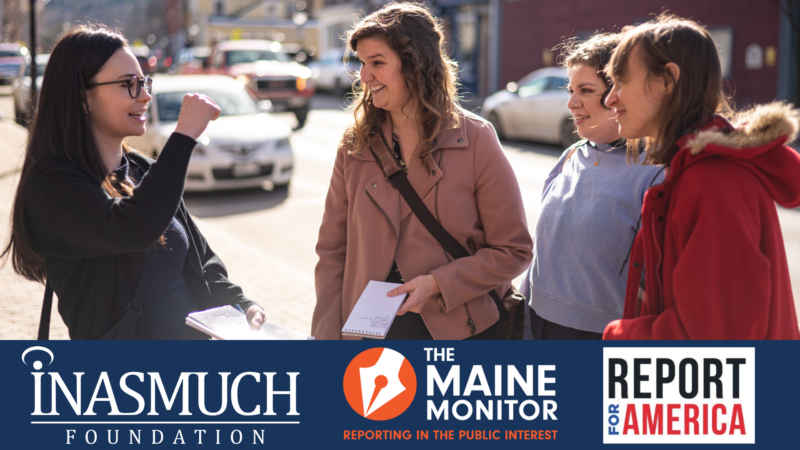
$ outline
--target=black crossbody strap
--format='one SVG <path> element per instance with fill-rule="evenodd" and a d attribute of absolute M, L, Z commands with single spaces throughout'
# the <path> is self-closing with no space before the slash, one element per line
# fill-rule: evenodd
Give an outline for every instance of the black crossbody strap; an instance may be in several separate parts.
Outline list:
<path fill-rule="evenodd" d="M 406 170 L 398 170 L 387 178 L 393 187 L 398 190 L 412 211 L 417 217 L 423 225 L 444 249 L 448 253 L 455 259 L 471 256 L 467 250 L 448 232 L 444 228 L 427 207 L 419 195 L 413 188 L 408 180 Z M 508 312 L 494 288 L 493 289 L 488 293 L 495 302 L 502 322 L 508 316 Z M 373 156 L 385 172 L 386 171 L 381 164 L 378 155 L 371 149 Z"/>
<path fill-rule="evenodd" d="M 51 314 L 53 295 L 53 291 L 48 281 L 47 280 L 45 289 L 39 327 L 37 339 L 40 340 L 49 340 L 49 329 Z"/>
<path fill-rule="evenodd" d="M 136 328 L 138 319 L 142 312 L 146 297 L 146 288 L 152 285 L 152 279 L 155 274 L 152 270 L 148 270 L 148 265 L 154 252 L 154 247 L 145 251 L 145 262 L 143 272 L 138 282 L 136 290 L 132 299 L 128 304 L 125 313 L 120 321 L 104 334 L 100 339 L 103 340 L 132 340 L 136 339 Z"/>

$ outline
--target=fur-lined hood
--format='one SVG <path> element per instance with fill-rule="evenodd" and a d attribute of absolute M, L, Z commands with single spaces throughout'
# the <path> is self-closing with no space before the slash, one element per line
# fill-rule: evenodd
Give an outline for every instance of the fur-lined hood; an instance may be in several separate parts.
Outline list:
<path fill-rule="evenodd" d="M 784 136 L 788 136 L 786 144 L 793 142 L 800 129 L 800 111 L 783 102 L 774 102 L 769 104 L 761 105 L 738 114 L 732 119 L 734 130 L 716 128 L 699 132 L 695 137 L 687 141 L 685 145 L 690 148 L 693 155 L 698 155 L 709 143 L 730 148 L 739 149 L 758 147 L 773 141 Z"/>
<path fill-rule="evenodd" d="M 703 130 L 694 135 L 686 135 L 677 143 L 682 149 L 671 161 L 667 183 L 678 178 L 684 170 L 709 158 L 719 157 L 744 167 L 760 180 L 776 202 L 782 206 L 789 208 L 800 206 L 800 153 L 784 145 L 793 142 L 800 130 L 800 112 L 782 101 L 765 105 L 761 105 L 738 115 L 732 120 L 733 124 L 718 115 L 704 126 Z"/>

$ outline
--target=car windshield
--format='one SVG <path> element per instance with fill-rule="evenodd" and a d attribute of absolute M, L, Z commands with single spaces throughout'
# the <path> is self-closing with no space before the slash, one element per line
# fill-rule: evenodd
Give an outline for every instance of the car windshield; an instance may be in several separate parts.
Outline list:
<path fill-rule="evenodd" d="M 231 66 L 244 63 L 251 63 L 257 61 L 273 61 L 290 62 L 290 58 L 287 54 L 279 52 L 274 52 L 267 50 L 235 50 L 225 52 L 225 60 L 226 66 Z"/>
<path fill-rule="evenodd" d="M 38 63 L 37 66 L 37 76 L 42 76 L 44 73 L 46 66 L 46 64 Z M 24 75 L 25 76 L 29 77 L 30 75 L 31 67 L 30 65 L 26 65 Z"/>
<path fill-rule="evenodd" d="M 241 90 L 211 91 L 206 91 L 200 92 L 211 98 L 222 109 L 221 116 L 231 116 L 255 114 L 259 113 L 255 100 L 243 89 Z M 159 119 L 164 122 L 175 121 L 177 120 L 184 96 L 190 92 L 167 92 L 156 94 L 157 107 Z"/>

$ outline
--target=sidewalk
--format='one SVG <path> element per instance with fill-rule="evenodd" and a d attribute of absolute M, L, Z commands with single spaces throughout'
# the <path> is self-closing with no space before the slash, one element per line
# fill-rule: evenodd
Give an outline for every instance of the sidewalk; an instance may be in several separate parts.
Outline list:
<path fill-rule="evenodd" d="M 10 259 L 7 259 L 0 269 L 0 339 L 36 339 L 44 289 L 43 285 L 25 280 L 14 273 Z M 3 250 L 8 241 L 10 230 L 10 217 L 18 179 L 17 171 L 21 166 L 24 148 L 27 137 L 27 130 L 8 119 L 0 119 L 0 192 L 0 236 Z M 50 331 L 50 339 L 68 339 L 67 329 L 57 312 L 57 299 L 54 300 Z"/>
<path fill-rule="evenodd" d="M 271 322 L 309 334 L 315 298 L 312 276 L 295 269 L 236 238 L 196 218 L 196 222 L 213 249 L 227 265 L 230 279 L 241 286 L 247 296 L 259 302 L 266 311 Z M 0 269 L 0 339 L 36 339 L 44 289 L 41 284 L 30 282 L 16 275 L 9 260 Z M 0 119 L 0 235 L 3 247 L 7 244 L 11 211 L 18 178 L 17 171 L 21 164 L 27 131 L 9 119 Z M 57 299 L 54 299 L 50 330 L 50 339 L 69 339 L 67 329 L 57 311 Z"/>

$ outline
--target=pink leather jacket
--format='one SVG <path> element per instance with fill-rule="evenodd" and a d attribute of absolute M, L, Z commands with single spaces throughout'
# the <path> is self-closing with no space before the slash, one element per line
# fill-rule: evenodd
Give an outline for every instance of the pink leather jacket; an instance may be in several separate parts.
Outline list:
<path fill-rule="evenodd" d="M 421 315 L 434 339 L 463 339 L 483 331 L 496 322 L 499 316 L 496 305 L 487 292 L 494 288 L 502 296 L 507 291 L 512 280 L 527 268 L 532 258 L 532 244 L 518 183 L 491 124 L 470 113 L 461 111 L 460 127 L 447 129 L 437 134 L 435 151 L 427 157 L 428 169 L 417 156 L 407 161 L 409 181 L 446 230 L 471 252 L 473 256 L 453 260 L 423 226 L 396 190 L 387 181 L 368 148 L 355 149 L 339 146 L 316 250 L 320 258 L 315 273 L 317 302 L 312 323 L 312 334 L 318 339 L 341 339 L 341 329 L 369 280 L 385 281 L 395 260 L 405 280 L 428 274 L 434 275 L 441 289 L 441 297 L 424 305 Z M 392 124 L 388 114 L 382 130 L 387 142 L 391 142 Z M 375 136 L 369 145 L 381 145 L 379 136 Z"/>

